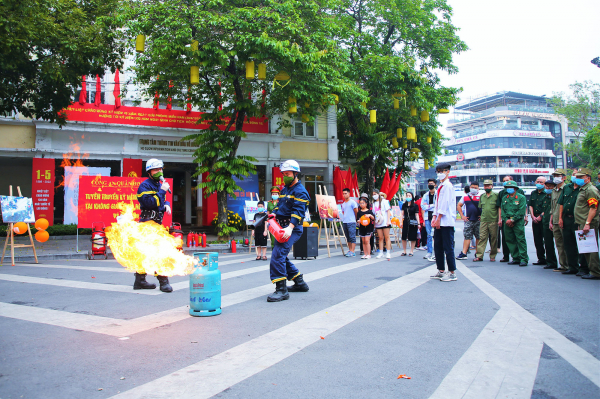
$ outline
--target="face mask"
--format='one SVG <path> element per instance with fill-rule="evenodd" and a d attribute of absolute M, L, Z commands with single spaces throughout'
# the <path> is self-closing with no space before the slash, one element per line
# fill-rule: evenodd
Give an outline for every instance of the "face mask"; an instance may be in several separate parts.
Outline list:
<path fill-rule="evenodd" d="M 468 194 L 470 193 L 470 187 L 468 187 L 464 189 L 465 193 Z"/>
<path fill-rule="evenodd" d="M 544 188 L 544 185 L 539 183 L 536 183 L 536 187 L 539 191 L 540 190 Z"/>
<path fill-rule="evenodd" d="M 379 199 L 379 195 L 378 194 L 374 194 L 373 197 L 374 200 L 378 200 Z"/>
<path fill-rule="evenodd" d="M 161 179 L 159 178 L 163 176 L 163 172 L 159 172 L 153 175 L 152 176 L 153 179 L 158 181 L 159 180 Z"/>
<path fill-rule="evenodd" d="M 435 185 L 428 185 L 429 190 L 433 190 L 435 187 Z"/>
<path fill-rule="evenodd" d="M 507 193 L 509 194 L 513 194 L 515 191 L 515 189 L 511 187 L 512 188 L 507 188 Z"/>
<path fill-rule="evenodd" d="M 563 179 L 560 177 L 554 177 L 553 181 L 555 184 L 559 184 L 563 182 Z"/>
<path fill-rule="evenodd" d="M 446 174 L 442 173 L 437 173 L 437 179 L 441 181 L 445 179 L 446 178 Z"/>
<path fill-rule="evenodd" d="M 406 196 L 405 199 L 407 202 L 411 202 L 412 201 L 412 197 L 408 196 Z"/>
<path fill-rule="evenodd" d="M 580 178 L 572 178 L 572 181 L 577 185 L 581 187 L 585 185 L 585 183 L 584 179 Z"/>
<path fill-rule="evenodd" d="M 553 190 L 551 189 L 546 189 L 544 190 L 546 194 L 551 194 Z"/>
<path fill-rule="evenodd" d="M 257 210 L 258 208 L 258 212 L 264 212 L 264 207 L 258 207 Z"/>
<path fill-rule="evenodd" d="M 295 177 L 291 176 L 284 176 L 283 179 L 285 185 L 288 186 L 294 181 Z"/>
<path fill-rule="evenodd" d="M 492 192 L 492 188 L 485 188 L 485 192 L 487 193 L 491 193 Z"/>
<path fill-rule="evenodd" d="M 277 194 L 273 194 L 272 197 L 273 200 L 277 200 L 279 197 L 279 195 Z"/>
<path fill-rule="evenodd" d="M 505 185 L 509 182 L 507 181 L 505 181 L 504 183 L 503 181 L 503 186 L 507 186 Z"/>

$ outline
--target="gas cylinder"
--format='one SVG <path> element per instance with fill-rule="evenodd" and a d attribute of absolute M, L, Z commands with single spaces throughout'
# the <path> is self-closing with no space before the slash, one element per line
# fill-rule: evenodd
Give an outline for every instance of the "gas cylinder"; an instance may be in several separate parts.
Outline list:
<path fill-rule="evenodd" d="M 189 314 L 193 316 L 212 316 L 221 314 L 221 273 L 218 269 L 218 253 L 214 252 L 196 252 L 194 255 L 194 270 L 190 276 L 190 307 Z"/>
<path fill-rule="evenodd" d="M 93 259 L 95 255 L 103 255 L 107 259 L 107 250 L 106 246 L 107 244 L 107 240 L 105 232 L 105 226 L 103 222 L 94 222 L 92 225 L 92 237 L 91 235 L 92 248 L 88 255 L 88 259 Z"/>
<path fill-rule="evenodd" d="M 289 241 L 289 237 L 284 239 L 283 236 L 283 229 L 277 222 L 274 214 L 270 214 L 268 217 L 267 224 L 269 232 L 274 236 L 277 241 L 281 243 Z"/>
<path fill-rule="evenodd" d="M 237 251 L 236 247 L 237 245 L 235 239 L 232 239 L 231 244 L 231 251 L 232 253 L 236 253 Z"/>
<path fill-rule="evenodd" d="M 205 233 L 202 233 L 202 247 L 205 248 L 206 248 L 207 244 L 207 238 Z"/>
<path fill-rule="evenodd" d="M 183 234 L 181 230 L 181 226 L 180 223 L 172 223 L 172 226 L 170 230 L 170 234 L 177 239 L 181 240 L 180 244 L 178 244 L 177 248 L 181 251 L 183 251 Z"/>

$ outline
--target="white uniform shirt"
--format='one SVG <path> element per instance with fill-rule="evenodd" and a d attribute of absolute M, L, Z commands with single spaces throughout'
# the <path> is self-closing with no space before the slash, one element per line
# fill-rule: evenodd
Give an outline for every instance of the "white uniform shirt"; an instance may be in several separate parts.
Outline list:
<path fill-rule="evenodd" d="M 434 216 L 439 216 L 440 220 L 440 226 L 445 227 L 454 227 L 456 220 L 456 210 L 457 206 L 456 202 L 456 198 L 453 187 L 448 177 L 439 187 L 436 191 L 435 198 L 435 209 L 433 214 Z"/>

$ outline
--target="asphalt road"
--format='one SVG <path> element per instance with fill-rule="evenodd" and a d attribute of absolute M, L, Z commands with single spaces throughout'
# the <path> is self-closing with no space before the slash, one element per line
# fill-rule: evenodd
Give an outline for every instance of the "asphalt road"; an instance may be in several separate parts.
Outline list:
<path fill-rule="evenodd" d="M 535 258 L 531 228 L 527 228 L 530 263 L 528 267 L 485 262 L 459 261 L 458 281 L 444 283 L 429 279 L 436 269 L 417 251 L 415 257 L 400 257 L 396 246 L 392 260 L 345 258 L 335 248 L 330 259 L 322 248 L 318 260 L 297 262 L 310 287 L 309 293 L 292 293 L 289 301 L 267 304 L 266 297 L 274 288 L 269 283 L 268 264 L 244 253 L 221 255 L 223 315 L 204 318 L 187 316 L 188 277 L 171 278 L 176 290 L 169 294 L 132 290 L 133 276 L 114 261 L 54 261 L 38 265 L 3 266 L 0 271 L 0 398 L 209 398 L 254 398 L 277 397 L 300 398 L 600 398 L 600 281 L 587 281 L 531 265 Z M 462 230 L 456 233 L 458 247 L 462 244 Z"/>

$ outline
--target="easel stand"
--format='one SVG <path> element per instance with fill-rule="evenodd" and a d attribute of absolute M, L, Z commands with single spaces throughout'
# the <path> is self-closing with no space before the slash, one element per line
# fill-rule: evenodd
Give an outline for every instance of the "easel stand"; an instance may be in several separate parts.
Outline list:
<path fill-rule="evenodd" d="M 327 225 L 326 219 L 321 219 L 319 228 L 318 237 L 318 244 L 321 240 L 321 231 L 324 230 L 325 234 L 325 240 L 327 248 L 328 253 L 328 257 L 331 257 L 330 248 L 330 242 L 332 242 L 337 250 L 337 243 L 336 238 L 339 240 L 340 246 L 342 250 L 342 254 L 345 255 L 345 253 L 339 233 L 336 221 L 332 221 L 329 229 Z M 319 186 L 319 195 L 322 195 L 321 186 Z M 324 187 L 325 195 L 327 195 L 327 191 Z"/>
<path fill-rule="evenodd" d="M 11 263 L 13 267 L 15 265 L 14 256 L 14 248 L 25 248 L 32 247 L 35 259 L 35 263 L 39 263 L 38 262 L 36 251 L 29 223 L 26 223 L 31 244 L 30 245 L 24 244 L 14 244 L 14 223 L 9 223 L 7 234 L 1 260 L 0 261 L 0 265 L 2 265 L 4 259 L 7 246 L 10 245 L 11 253 Z M 9 195 L 12 196 L 13 194 L 12 185 L 9 185 Z M 20 186 L 17 186 L 18 195 L 21 197 L 21 193 Z M 8 243 L 10 238 L 10 244 Z"/>

